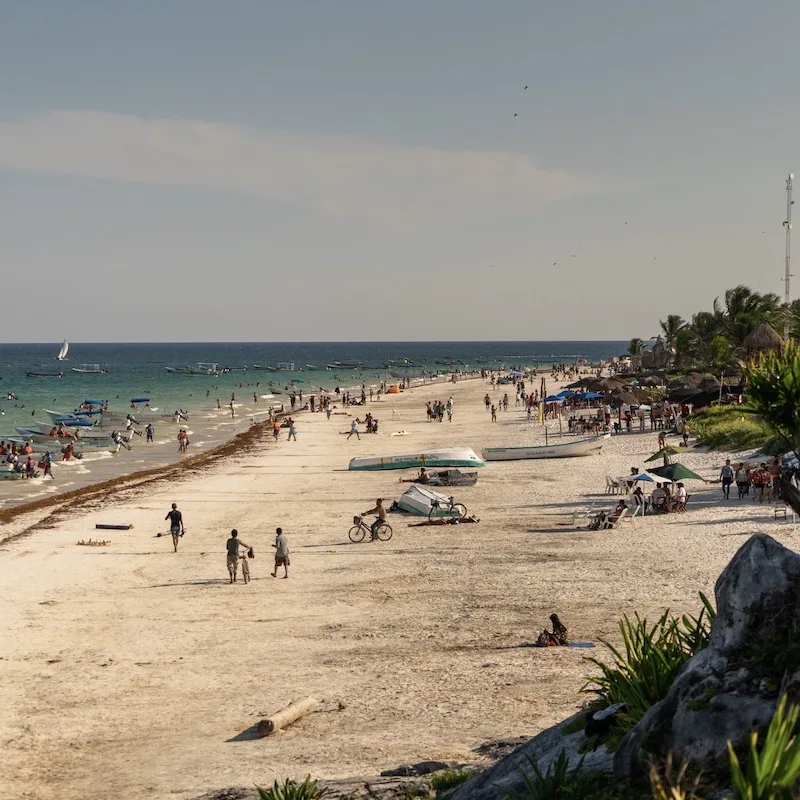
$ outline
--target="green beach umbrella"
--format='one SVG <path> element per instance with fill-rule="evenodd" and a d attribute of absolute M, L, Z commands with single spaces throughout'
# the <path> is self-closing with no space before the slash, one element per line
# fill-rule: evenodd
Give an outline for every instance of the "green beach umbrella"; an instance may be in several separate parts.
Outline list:
<path fill-rule="evenodd" d="M 671 463 L 660 467 L 655 467 L 650 470 L 651 473 L 672 481 L 677 481 L 689 479 L 694 479 L 704 481 L 706 480 L 681 464 L 677 463 Z"/>
<path fill-rule="evenodd" d="M 669 458 L 671 455 L 675 455 L 685 451 L 685 449 L 681 450 L 672 446 L 666 446 L 645 460 L 646 463 L 662 459 L 665 466 L 669 463 Z"/>

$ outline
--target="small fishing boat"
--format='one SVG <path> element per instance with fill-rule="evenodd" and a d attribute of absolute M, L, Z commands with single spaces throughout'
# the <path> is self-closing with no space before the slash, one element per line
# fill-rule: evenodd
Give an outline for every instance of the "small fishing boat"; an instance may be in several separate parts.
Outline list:
<path fill-rule="evenodd" d="M 336 369 L 342 369 L 353 370 L 360 369 L 364 366 L 359 363 L 352 363 L 335 362 L 327 365 L 327 369 L 331 370 Z"/>
<path fill-rule="evenodd" d="M 187 366 L 185 369 L 186 374 L 198 376 L 218 376 L 219 373 L 217 368 L 217 364 L 212 362 L 198 362 L 196 366 Z"/>
<path fill-rule="evenodd" d="M 66 360 L 69 349 L 69 342 L 65 339 L 63 341 L 56 360 L 61 361 Z"/>
<path fill-rule="evenodd" d="M 257 364 L 253 364 L 251 368 L 257 370 L 272 371 L 276 371 L 275 368 L 270 366 Z"/>
<path fill-rule="evenodd" d="M 184 374 L 188 372 L 188 368 L 183 366 L 175 367 L 171 366 L 164 367 L 168 373 Z"/>
<path fill-rule="evenodd" d="M 559 458 L 579 457 L 599 454 L 606 439 L 610 438 L 610 434 L 607 435 L 551 444 L 535 446 L 486 448 L 482 450 L 483 458 L 488 461 L 523 460 L 532 459 Z"/>
<path fill-rule="evenodd" d="M 58 372 L 54 373 L 28 372 L 25 373 L 29 377 L 38 377 L 59 378 L 63 378 L 64 374 L 60 369 Z"/>
<path fill-rule="evenodd" d="M 0 480 L 16 480 L 24 478 L 24 473 L 20 472 L 17 472 L 12 469 L 4 469 L 0 468 Z"/>
<path fill-rule="evenodd" d="M 72 368 L 72 371 L 76 373 L 87 374 L 108 374 L 108 370 L 101 368 L 99 364 L 84 364 L 80 367 Z"/>
<path fill-rule="evenodd" d="M 349 470 L 373 471 L 382 470 L 427 467 L 482 467 L 486 463 L 470 448 L 460 447 L 423 451 L 393 455 L 383 455 L 353 458 L 349 464 Z"/>
<path fill-rule="evenodd" d="M 306 370 L 316 370 L 320 369 L 316 366 L 311 364 L 305 364 L 304 366 Z"/>

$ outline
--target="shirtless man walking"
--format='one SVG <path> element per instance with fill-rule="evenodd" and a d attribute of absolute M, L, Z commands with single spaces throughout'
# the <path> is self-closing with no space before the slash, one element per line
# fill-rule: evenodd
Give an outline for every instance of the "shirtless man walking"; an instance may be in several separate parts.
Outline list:
<path fill-rule="evenodd" d="M 171 509 L 166 516 L 165 520 L 170 519 L 170 529 L 175 553 L 177 551 L 179 539 L 185 532 L 182 516 L 182 514 L 177 508 L 177 503 L 172 503 Z"/>

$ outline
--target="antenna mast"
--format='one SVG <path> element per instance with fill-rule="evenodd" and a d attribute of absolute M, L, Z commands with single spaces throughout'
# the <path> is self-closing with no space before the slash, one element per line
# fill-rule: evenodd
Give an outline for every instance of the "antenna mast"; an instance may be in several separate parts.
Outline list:
<path fill-rule="evenodd" d="M 786 218 L 783 224 L 785 228 L 785 275 L 784 279 L 785 285 L 785 302 L 787 306 L 790 302 L 791 253 L 792 206 L 794 202 L 792 198 L 793 186 L 793 174 L 790 173 L 786 182 L 787 207 L 786 214 Z"/>

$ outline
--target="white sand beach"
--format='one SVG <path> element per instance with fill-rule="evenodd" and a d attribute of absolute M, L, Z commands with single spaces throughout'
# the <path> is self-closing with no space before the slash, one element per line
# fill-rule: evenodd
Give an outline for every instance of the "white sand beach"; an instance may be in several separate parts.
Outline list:
<path fill-rule="evenodd" d="M 270 783 L 276 778 L 368 776 L 416 759 L 476 759 L 471 750 L 492 737 L 532 735 L 579 707 L 588 651 L 573 648 L 525 649 L 556 611 L 578 642 L 614 636 L 622 613 L 658 614 L 663 608 L 697 613 L 699 590 L 712 596 L 714 579 L 750 533 L 764 531 L 791 547 L 799 538 L 790 520 L 774 520 L 773 504 L 723 499 L 719 485 L 688 482 L 688 513 L 639 518 L 611 532 L 575 530 L 574 510 L 612 507 L 615 498 L 605 496 L 605 477 L 626 474 L 657 449 L 655 432 L 615 436 L 596 458 L 491 463 L 480 471 L 477 486 L 452 489 L 480 524 L 437 527 L 408 527 L 416 519 L 391 515 L 394 537 L 388 542 L 351 544 L 346 536 L 354 515 L 371 507 L 376 497 L 397 499 L 410 472 L 357 473 L 345 471 L 350 457 L 450 445 L 489 446 L 537 442 L 542 430 L 513 405 L 492 424 L 482 402 L 488 383 L 471 380 L 417 388 L 367 408 L 380 420 L 380 433 L 346 441 L 349 415 L 298 414 L 297 442 L 264 440 L 257 450 L 194 471 L 20 516 L 0 529 L 0 687 L 1 795 L 21 799 L 112 797 L 189 799 L 209 789 Z M 308 694 L 324 699 L 325 709 L 268 738 L 254 738 L 251 728 L 262 717 Z M 224 544 L 232 527 L 256 550 L 250 585 L 228 584 Z M 271 578 L 274 527 L 287 532 L 291 550 L 290 579 Z M 714 481 L 726 454 L 691 451 L 678 460 Z M 175 555 L 163 521 L 172 501 L 184 512 L 187 531 Z M 427 423 L 424 402 L 454 396 L 453 422 Z M 131 531 L 95 531 L 95 523 L 135 524 Z M 106 547 L 77 546 L 89 537 L 111 540 Z"/>

